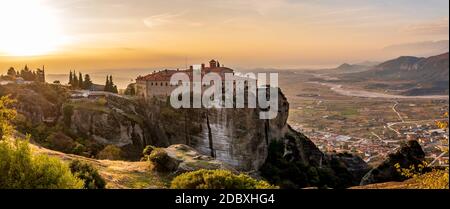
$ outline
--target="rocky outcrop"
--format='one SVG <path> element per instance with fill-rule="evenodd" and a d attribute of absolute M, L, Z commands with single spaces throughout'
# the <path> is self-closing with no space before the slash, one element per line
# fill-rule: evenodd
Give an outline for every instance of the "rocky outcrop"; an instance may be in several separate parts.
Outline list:
<path fill-rule="evenodd" d="M 361 181 L 360 185 L 365 185 L 369 184 L 386 182 L 391 181 L 403 181 L 407 179 L 398 172 L 395 166 L 397 164 L 399 164 L 401 168 L 410 168 L 413 164 L 416 168 L 420 164 L 425 160 L 425 154 L 420 145 L 417 141 L 413 140 L 402 144 L 398 151 L 395 152 L 388 155 L 388 158 L 382 163 L 368 172 Z"/>
<path fill-rule="evenodd" d="M 172 160 L 172 161 L 177 162 L 177 166 L 173 170 L 176 174 L 192 171 L 203 169 L 208 169 L 212 170 L 217 169 L 222 169 L 234 171 L 236 170 L 233 167 L 221 161 L 215 159 L 209 156 L 200 154 L 194 149 L 186 145 L 182 144 L 178 144 L 176 145 L 172 145 L 164 149 L 165 151 Z"/>
<path fill-rule="evenodd" d="M 20 85 L 12 84 L 4 85 L 0 86 L 0 95 L 3 96 L 9 95 L 11 98 L 17 100 L 14 104 L 16 110 L 24 118 L 20 118 L 33 125 L 44 123 L 54 124 L 60 115 L 59 108 L 66 98 L 66 92 L 63 88 L 59 91 L 47 85 L 36 83 L 35 84 L 25 85 Z"/>
<path fill-rule="evenodd" d="M 167 101 L 157 100 L 144 101 L 112 94 L 107 94 L 105 98 L 91 99 L 68 99 L 62 103 L 56 111 L 59 116 L 57 121 L 58 125 L 64 127 L 61 131 L 68 135 L 78 143 L 90 142 L 95 144 L 89 145 L 87 149 L 96 148 L 97 144 L 102 146 L 113 145 L 120 147 L 124 156 L 128 160 L 139 160 L 144 146 L 151 145 L 158 147 L 167 147 L 169 153 L 171 149 L 170 145 L 184 144 L 188 146 L 186 153 L 200 156 L 210 164 L 221 163 L 231 169 L 248 172 L 258 175 L 263 166 L 267 172 L 272 168 L 281 172 L 280 179 L 292 179 L 297 186 L 319 185 L 329 177 L 328 181 L 333 178 L 342 179 L 342 185 L 348 186 L 352 182 L 361 180 L 350 172 L 363 170 L 365 165 L 356 159 L 345 156 L 330 156 L 323 153 L 304 135 L 293 130 L 287 123 L 289 104 L 283 93 L 279 89 L 278 94 L 278 113 L 276 118 L 269 120 L 259 119 L 259 113 L 264 110 L 257 108 L 231 109 L 175 109 L 170 106 Z M 178 167 L 182 170 L 191 170 L 197 168 L 190 163 L 181 163 Z M 95 150 L 90 152 L 89 156 L 95 155 Z M 303 177 L 309 179 L 305 183 Z M 184 149 L 181 145 L 175 146 Z"/>
<path fill-rule="evenodd" d="M 367 172 L 371 169 L 367 163 L 361 158 L 347 153 L 337 153 L 328 155 L 328 159 L 329 165 L 334 171 L 339 173 L 338 176 L 348 176 L 344 178 L 349 182 L 346 182 L 347 185 L 359 185 L 361 180 Z"/>
<path fill-rule="evenodd" d="M 283 94 L 279 91 L 279 109 L 278 116 L 271 120 L 260 120 L 259 115 L 260 109 L 173 109 L 165 101 L 154 100 L 145 102 L 112 95 L 108 95 L 104 104 L 96 100 L 73 101 L 66 104 L 71 110 L 61 110 L 68 113 L 63 116 L 62 121 L 69 121 L 70 130 L 79 135 L 86 134 L 85 138 L 91 138 L 101 144 L 112 144 L 139 155 L 147 144 L 161 147 L 165 147 L 175 144 L 185 144 L 191 146 L 203 155 L 207 155 L 232 166 L 239 170 L 245 171 L 258 170 L 265 161 L 269 143 L 274 140 L 282 140 L 288 129 L 287 122 L 289 106 Z"/>
<path fill-rule="evenodd" d="M 289 188 L 294 189 L 310 187 L 329 188 L 346 188 L 350 186 L 358 185 L 363 175 L 368 169 L 368 165 L 359 157 L 348 154 L 324 154 L 315 146 L 313 142 L 304 135 L 289 128 L 287 132 L 280 140 L 273 140 L 270 145 L 267 159 L 259 171 L 260 175 L 267 179 L 270 183 L 278 185 L 282 188 Z"/>

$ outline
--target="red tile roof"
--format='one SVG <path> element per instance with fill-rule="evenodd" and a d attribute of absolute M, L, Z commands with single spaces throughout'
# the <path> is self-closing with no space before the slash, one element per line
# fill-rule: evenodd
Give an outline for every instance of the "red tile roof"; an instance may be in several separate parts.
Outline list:
<path fill-rule="evenodd" d="M 184 71 L 172 70 L 162 70 L 164 71 L 155 72 L 142 77 L 143 76 L 139 76 L 137 79 L 137 80 L 154 81 L 169 81 L 172 75 L 178 72 L 182 72 Z"/>
<path fill-rule="evenodd" d="M 145 76 L 140 76 L 135 80 L 146 81 L 170 81 L 171 76 L 176 73 L 181 72 L 187 73 L 190 78 L 192 79 L 192 72 L 191 68 L 186 70 L 164 70 L 152 73 Z M 202 71 L 202 75 L 209 73 L 216 73 L 220 74 L 225 73 L 231 73 L 235 72 L 232 69 L 224 67 L 219 67 L 213 68 L 205 67 Z M 221 78 L 224 79 L 224 77 Z"/>

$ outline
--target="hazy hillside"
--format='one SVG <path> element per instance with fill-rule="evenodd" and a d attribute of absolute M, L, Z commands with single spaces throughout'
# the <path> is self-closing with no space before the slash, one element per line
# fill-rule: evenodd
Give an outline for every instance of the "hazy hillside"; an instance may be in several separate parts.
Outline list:
<path fill-rule="evenodd" d="M 438 41 L 428 41 L 409 43 L 397 44 L 388 46 L 382 49 L 384 54 L 394 57 L 403 55 L 407 54 L 413 56 L 425 57 L 432 56 L 434 55 L 443 53 L 449 50 L 449 40 L 442 40 Z"/>
<path fill-rule="evenodd" d="M 393 79 L 405 79 L 416 80 L 420 82 L 429 82 L 444 81 L 448 81 L 449 63 L 449 53 L 439 55 L 426 58 L 422 58 L 407 56 L 400 57 L 396 59 L 387 61 L 376 66 L 373 72 L 374 72 L 375 76 L 384 78 Z"/>
<path fill-rule="evenodd" d="M 448 94 L 449 76 L 449 52 L 442 54 L 426 58 L 409 56 L 404 56 L 384 62 L 367 71 L 358 73 L 348 74 L 345 77 L 356 80 L 374 80 L 384 82 L 391 82 L 390 85 L 396 85 L 396 82 L 401 82 L 404 89 L 403 94 L 408 95 L 442 94 Z"/>

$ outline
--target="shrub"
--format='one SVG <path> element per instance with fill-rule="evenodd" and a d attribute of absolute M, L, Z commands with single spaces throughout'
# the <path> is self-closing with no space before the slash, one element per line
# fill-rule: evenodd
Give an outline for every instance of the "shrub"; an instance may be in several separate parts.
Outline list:
<path fill-rule="evenodd" d="M 100 99 L 96 99 L 98 100 L 96 101 L 98 105 L 103 106 L 104 106 L 108 103 L 106 99 L 104 98 L 98 98 Z"/>
<path fill-rule="evenodd" d="M 9 105 L 14 102 L 7 97 L 0 97 L 0 126 L 1 130 L 0 149 L 0 188 L 5 189 L 63 189 L 82 188 L 82 181 L 72 175 L 67 165 L 63 163 L 58 159 L 42 155 L 32 155 L 29 145 L 28 140 L 24 140 L 16 139 L 11 136 L 11 131 L 13 128 L 10 123 L 14 119 L 16 115 L 14 110 L 10 109 Z"/>
<path fill-rule="evenodd" d="M 449 189 L 449 172 L 448 167 L 444 170 L 434 170 L 428 173 L 418 176 L 413 179 L 417 182 L 418 182 L 417 189 Z"/>
<path fill-rule="evenodd" d="M 142 155 L 143 154 L 145 156 L 146 156 L 150 155 L 155 148 L 154 146 L 148 145 L 144 148 Z"/>
<path fill-rule="evenodd" d="M 161 172 L 166 172 L 173 171 L 177 168 L 178 164 L 178 162 L 174 159 L 170 157 L 164 149 L 160 148 L 154 148 L 151 153 L 148 157 L 148 159 L 153 165 L 155 170 Z"/>
<path fill-rule="evenodd" d="M 70 151 L 74 154 L 81 155 L 85 150 L 85 146 L 79 143 L 76 143 L 75 147 Z"/>
<path fill-rule="evenodd" d="M 407 178 L 411 178 L 413 182 L 417 183 L 413 186 L 417 189 L 449 189 L 449 171 L 448 167 L 442 170 L 437 169 L 428 167 L 428 163 L 424 162 L 416 166 L 412 165 L 408 168 L 402 168 L 397 162 L 394 166 L 399 174 Z"/>
<path fill-rule="evenodd" d="M 101 189 L 105 188 L 106 183 L 105 181 L 100 175 L 97 170 L 91 165 L 87 163 L 82 162 L 78 160 L 75 160 L 71 162 L 69 166 L 71 171 L 74 175 L 76 177 L 84 181 L 84 188 L 87 189 Z"/>
<path fill-rule="evenodd" d="M 174 178 L 171 183 L 171 188 L 176 189 L 273 189 L 278 188 L 271 185 L 265 181 L 259 180 L 259 181 L 252 178 L 247 175 L 243 174 L 236 175 L 226 170 L 206 170 L 202 169 L 202 170 L 184 173 Z"/>
<path fill-rule="evenodd" d="M 15 102 L 15 100 L 10 99 L 9 96 L 2 96 L 0 99 L 0 140 L 2 140 L 4 136 L 6 136 L 10 134 L 12 130 L 11 126 L 10 121 L 16 117 L 17 113 L 15 110 L 10 108 Z"/>
<path fill-rule="evenodd" d="M 76 145 L 77 145 L 72 138 L 69 137 L 64 134 L 65 133 L 59 132 L 53 132 L 55 133 L 51 133 L 46 139 L 46 143 L 47 143 L 49 148 L 67 153 L 71 153 Z M 77 154 L 79 153 L 74 153 Z"/>
<path fill-rule="evenodd" d="M 69 189 L 82 188 L 84 183 L 73 175 L 67 165 L 63 163 L 58 159 L 42 155 L 32 155 L 28 142 L 25 140 L 16 140 L 13 142 L 4 140 L 0 142 L 0 188 L 5 189 Z"/>
<path fill-rule="evenodd" d="M 122 152 L 120 148 L 114 145 L 107 145 L 106 147 L 97 154 L 97 158 L 102 159 L 114 160 L 118 160 L 122 159 L 121 154 L 122 156 Z"/>

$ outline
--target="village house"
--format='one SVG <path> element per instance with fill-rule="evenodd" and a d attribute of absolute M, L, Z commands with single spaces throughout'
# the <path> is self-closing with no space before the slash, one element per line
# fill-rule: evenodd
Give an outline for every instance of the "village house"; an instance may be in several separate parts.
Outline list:
<path fill-rule="evenodd" d="M 188 74 L 192 82 L 192 77 L 194 70 L 193 66 L 190 66 L 190 68 L 185 70 L 165 70 L 154 72 L 145 76 L 139 76 L 136 80 L 135 91 L 136 89 L 136 95 L 146 99 L 156 97 L 165 97 L 170 96 L 171 92 L 181 84 L 171 85 L 170 82 L 171 76 L 177 73 L 182 72 Z M 220 75 L 223 81 L 226 73 L 234 73 L 234 70 L 220 65 L 219 61 L 211 60 L 208 66 L 201 64 L 201 77 L 209 73 L 216 73 Z"/>

